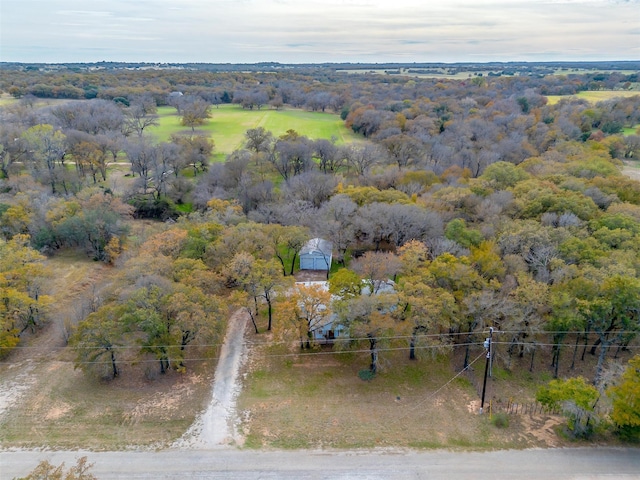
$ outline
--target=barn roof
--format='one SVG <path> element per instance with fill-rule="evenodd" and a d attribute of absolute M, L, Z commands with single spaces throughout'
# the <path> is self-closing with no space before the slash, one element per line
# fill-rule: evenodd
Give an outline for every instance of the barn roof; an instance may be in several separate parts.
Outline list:
<path fill-rule="evenodd" d="M 332 242 L 324 239 L 318 238 L 313 238 L 304 245 L 300 251 L 300 255 L 309 254 L 319 253 L 325 256 L 331 256 L 332 252 Z"/>

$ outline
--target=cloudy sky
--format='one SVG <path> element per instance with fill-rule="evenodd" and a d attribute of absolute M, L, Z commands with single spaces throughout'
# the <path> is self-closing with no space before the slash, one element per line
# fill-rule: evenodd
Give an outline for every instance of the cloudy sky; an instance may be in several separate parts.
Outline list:
<path fill-rule="evenodd" d="M 640 60 L 640 0 L 0 0 L 0 61 L 37 62 L 79 62 L 112 61 L 246 63 L 273 61 L 285 63 L 328 62 L 449 62 L 595 60 Z"/>

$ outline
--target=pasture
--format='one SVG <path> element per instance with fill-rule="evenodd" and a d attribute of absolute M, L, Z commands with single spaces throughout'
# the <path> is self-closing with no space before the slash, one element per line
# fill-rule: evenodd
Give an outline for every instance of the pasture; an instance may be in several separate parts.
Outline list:
<path fill-rule="evenodd" d="M 259 110 L 246 110 L 237 105 L 220 105 L 218 109 L 213 107 L 211 111 L 212 115 L 203 125 L 196 128 L 197 132 L 210 134 L 215 143 L 215 157 L 220 160 L 243 145 L 245 141 L 245 132 L 249 129 L 260 127 L 272 132 L 276 137 L 284 134 L 287 130 L 292 129 L 312 139 L 329 139 L 333 136 L 337 139 L 336 144 L 344 144 L 359 140 L 363 138 L 347 128 L 339 116 L 327 113 L 311 112 L 300 110 L 274 110 L 266 108 Z M 149 128 L 149 133 L 155 136 L 159 141 L 169 141 L 171 134 L 191 132 L 190 128 L 181 125 L 181 118 L 173 107 L 159 107 L 159 126 Z"/>
<path fill-rule="evenodd" d="M 584 91 L 574 95 L 548 95 L 547 97 L 549 105 L 553 105 L 565 98 L 570 98 L 583 99 L 595 104 L 595 103 L 619 97 L 628 97 L 640 95 L 640 91 L 634 90 L 629 91 L 615 90 L 602 90 L 600 91 Z"/>
<path fill-rule="evenodd" d="M 0 107 L 1 107 L 15 103 L 16 99 L 10 95 L 6 93 L 2 93 L 1 95 L 0 93 Z"/>
<path fill-rule="evenodd" d="M 497 70 L 465 71 L 461 71 L 454 73 L 449 73 L 449 70 L 445 68 L 427 68 L 432 71 L 425 73 L 417 73 L 409 70 L 424 70 L 424 68 L 416 67 L 413 69 L 402 67 L 403 68 L 369 69 L 352 69 L 338 70 L 336 71 L 351 74 L 365 74 L 390 75 L 417 78 L 428 78 L 443 79 L 464 80 L 479 76 L 488 77 L 490 73 L 494 74 L 499 72 Z"/>

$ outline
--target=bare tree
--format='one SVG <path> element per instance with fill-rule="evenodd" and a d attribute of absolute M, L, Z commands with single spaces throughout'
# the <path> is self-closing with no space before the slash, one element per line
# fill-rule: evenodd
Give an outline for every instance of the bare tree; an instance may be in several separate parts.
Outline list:
<path fill-rule="evenodd" d="M 270 145 L 273 140 L 273 136 L 271 132 L 267 131 L 264 127 L 258 127 L 251 129 L 247 130 L 245 134 L 246 142 L 246 148 L 253 151 L 257 153 L 269 151 Z"/>
<path fill-rule="evenodd" d="M 61 104 L 50 111 L 55 120 L 56 125 L 65 130 L 78 130 L 92 135 L 105 134 L 108 132 L 120 131 L 122 127 L 124 119 L 123 113 L 115 103 L 110 101 L 99 99 L 95 99 L 84 102 L 72 102 Z"/>
<path fill-rule="evenodd" d="M 139 138 L 143 135 L 145 129 L 151 126 L 155 126 L 159 125 L 158 120 L 158 116 L 154 113 L 149 113 L 149 109 L 145 107 L 145 105 L 141 103 L 131 103 L 131 105 L 124 110 L 125 118 L 123 129 L 124 136 L 128 136 L 132 133 L 136 133 Z"/>
<path fill-rule="evenodd" d="M 372 295 L 376 294 L 383 289 L 388 281 L 394 279 L 400 271 L 402 267 L 402 262 L 398 256 L 389 252 L 373 252 L 369 251 L 359 258 L 353 261 L 351 265 L 352 269 L 361 276 L 368 287 L 368 294 Z"/>
<path fill-rule="evenodd" d="M 317 208 L 327 201 L 337 186 L 337 179 L 331 175 L 326 175 L 317 171 L 307 171 L 290 179 L 283 188 L 284 194 L 286 198 L 303 200 L 308 202 Z"/>
<path fill-rule="evenodd" d="M 203 125 L 207 119 L 211 117 L 211 105 L 207 102 L 197 96 L 196 98 L 191 98 L 184 102 L 182 108 L 182 125 L 189 127 L 195 132 L 195 127 Z"/>
<path fill-rule="evenodd" d="M 342 150 L 335 145 L 335 136 L 331 141 L 324 139 L 319 139 L 314 142 L 314 155 L 319 159 L 319 167 L 325 174 L 330 173 L 335 173 L 342 165 L 345 157 Z"/>
<path fill-rule="evenodd" d="M 139 190 L 144 194 L 149 190 L 154 162 L 155 148 L 147 137 L 144 136 L 134 141 L 128 141 L 123 148 L 131 164 L 131 169 L 133 173 L 138 175 L 139 178 L 137 182 Z"/>
<path fill-rule="evenodd" d="M 268 157 L 270 162 L 285 181 L 294 176 L 309 170 L 313 167 L 312 154 L 312 146 L 306 137 L 299 137 L 292 139 L 282 139 L 278 140 L 274 147 L 269 153 Z"/>
<path fill-rule="evenodd" d="M 410 136 L 405 134 L 397 134 L 387 138 L 382 142 L 389 153 L 390 158 L 394 160 L 400 169 L 414 163 L 418 163 L 421 158 L 422 154 L 421 144 L 417 140 Z"/>
<path fill-rule="evenodd" d="M 210 159 L 215 148 L 214 141 L 206 135 L 171 135 L 171 141 L 179 147 L 178 153 L 171 161 L 174 167 L 174 176 L 178 176 L 181 169 L 187 167 L 192 167 L 195 175 L 208 169 Z"/>
<path fill-rule="evenodd" d="M 25 157 L 34 176 L 50 186 L 53 194 L 55 194 L 60 183 L 66 191 L 63 161 L 65 154 L 65 135 L 59 130 L 54 129 L 53 125 L 37 125 L 24 132 L 21 136 L 21 144 L 25 150 Z"/>
<path fill-rule="evenodd" d="M 384 155 L 381 150 L 377 145 L 372 144 L 356 145 L 355 144 L 345 148 L 344 155 L 347 166 L 355 171 L 357 175 L 364 176 L 375 165 L 382 162 Z"/>

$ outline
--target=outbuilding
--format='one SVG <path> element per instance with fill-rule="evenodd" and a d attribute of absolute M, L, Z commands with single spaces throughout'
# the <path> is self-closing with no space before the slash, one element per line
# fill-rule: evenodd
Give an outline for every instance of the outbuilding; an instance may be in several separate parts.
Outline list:
<path fill-rule="evenodd" d="M 329 271 L 331 267 L 332 257 L 332 242 L 319 238 L 315 238 L 308 241 L 302 248 L 299 255 L 300 261 L 300 270 L 314 270 Z"/>

